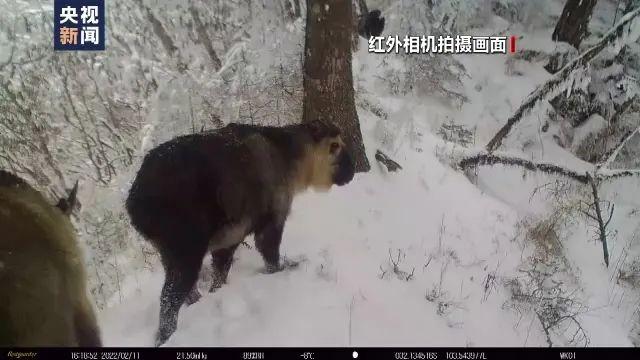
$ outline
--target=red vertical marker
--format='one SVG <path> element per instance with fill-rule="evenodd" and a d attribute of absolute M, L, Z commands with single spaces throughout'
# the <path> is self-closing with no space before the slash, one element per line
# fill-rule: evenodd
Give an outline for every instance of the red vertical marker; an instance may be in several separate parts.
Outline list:
<path fill-rule="evenodd" d="M 516 36 L 511 36 L 510 39 L 510 50 L 508 50 L 512 53 L 515 53 L 516 51 Z"/>

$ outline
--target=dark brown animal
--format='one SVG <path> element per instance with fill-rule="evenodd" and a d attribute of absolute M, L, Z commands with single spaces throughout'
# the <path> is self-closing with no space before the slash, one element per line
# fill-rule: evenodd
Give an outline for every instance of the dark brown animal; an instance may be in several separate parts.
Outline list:
<path fill-rule="evenodd" d="M 372 36 L 380 36 L 384 29 L 385 22 L 385 18 L 381 16 L 381 11 L 376 9 L 369 12 L 365 14 L 360 15 L 357 26 L 359 35 L 363 37 L 368 40 Z"/>
<path fill-rule="evenodd" d="M 51 205 L 42 195 L 17 176 L 0 169 L 0 346 L 70 346 L 101 346 L 100 336 L 93 308 L 86 291 L 86 277 L 80 250 L 77 246 L 75 232 L 68 217 L 76 202 L 77 183 L 67 199 L 61 199 L 56 206 Z"/>
<path fill-rule="evenodd" d="M 160 145 L 147 154 L 133 183 L 126 204 L 133 226 L 159 250 L 165 271 L 165 282 L 161 296 L 160 323 L 156 341 L 158 346 L 164 343 L 176 329 L 179 309 L 195 286 L 205 253 L 211 251 L 214 279 L 211 290 L 221 286 L 226 280 L 235 250 L 247 235 L 254 234 L 256 247 L 263 257 L 268 273 L 280 270 L 279 249 L 284 226 L 294 195 L 308 188 L 327 190 L 334 184 L 343 185 L 351 181 L 354 175 L 353 162 L 342 141 L 337 127 L 317 121 L 308 124 L 274 127 L 231 124 L 215 131 L 179 137 Z M 198 298 L 194 291 L 189 298 Z"/>

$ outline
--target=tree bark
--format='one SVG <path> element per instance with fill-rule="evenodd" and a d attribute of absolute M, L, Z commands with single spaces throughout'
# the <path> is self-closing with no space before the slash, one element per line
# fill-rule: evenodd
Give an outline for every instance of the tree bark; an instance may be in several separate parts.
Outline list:
<path fill-rule="evenodd" d="M 356 172 L 367 172 L 371 168 L 366 155 L 355 104 L 352 71 L 351 39 L 353 32 L 353 15 L 351 1 L 339 0 L 307 0 L 307 19 L 305 43 L 304 72 L 304 79 L 303 122 L 309 122 L 318 119 L 331 122 L 341 129 L 343 139 L 354 158 Z"/>
<path fill-rule="evenodd" d="M 588 30 L 588 24 L 593 10 L 598 0 L 567 0 L 560 18 L 556 26 L 552 35 L 552 40 L 557 41 L 566 42 L 578 49 L 581 42 L 587 34 Z"/>

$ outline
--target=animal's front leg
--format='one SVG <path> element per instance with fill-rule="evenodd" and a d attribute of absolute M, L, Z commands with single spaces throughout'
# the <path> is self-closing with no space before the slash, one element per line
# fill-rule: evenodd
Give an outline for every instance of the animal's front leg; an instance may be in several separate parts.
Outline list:
<path fill-rule="evenodd" d="M 213 280 L 209 291 L 213 292 L 224 284 L 226 283 L 228 274 L 233 261 L 233 255 L 238 246 L 237 244 L 225 249 L 219 249 L 211 252 L 212 256 Z"/>
<path fill-rule="evenodd" d="M 281 243 L 284 225 L 284 221 L 270 221 L 255 234 L 255 242 L 257 250 L 260 252 L 265 262 L 267 273 L 273 273 L 282 270 L 280 263 L 280 257 L 279 248 Z"/>

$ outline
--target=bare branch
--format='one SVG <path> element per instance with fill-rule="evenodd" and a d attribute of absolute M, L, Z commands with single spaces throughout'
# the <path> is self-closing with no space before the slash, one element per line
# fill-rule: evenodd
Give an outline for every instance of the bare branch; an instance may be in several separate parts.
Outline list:
<path fill-rule="evenodd" d="M 615 204 L 611 204 L 610 212 L 608 218 L 608 219 L 605 224 L 605 228 L 607 228 L 612 218 L 613 212 L 614 212 Z"/>
<path fill-rule="evenodd" d="M 598 220 L 595 216 L 591 214 L 587 211 L 584 211 L 584 210 L 580 212 L 584 213 L 582 214 L 593 220 L 598 221 Z"/>
<path fill-rule="evenodd" d="M 545 333 L 548 346 L 551 347 L 553 346 L 550 335 L 549 328 L 545 323 L 541 315 L 537 312 L 535 312 L 538 318 Z"/>
<path fill-rule="evenodd" d="M 386 167 L 389 172 L 394 172 L 398 170 L 403 169 L 402 168 L 397 162 L 393 160 L 388 156 L 386 154 L 379 150 L 377 150 L 375 155 L 375 159 L 381 163 Z"/>

